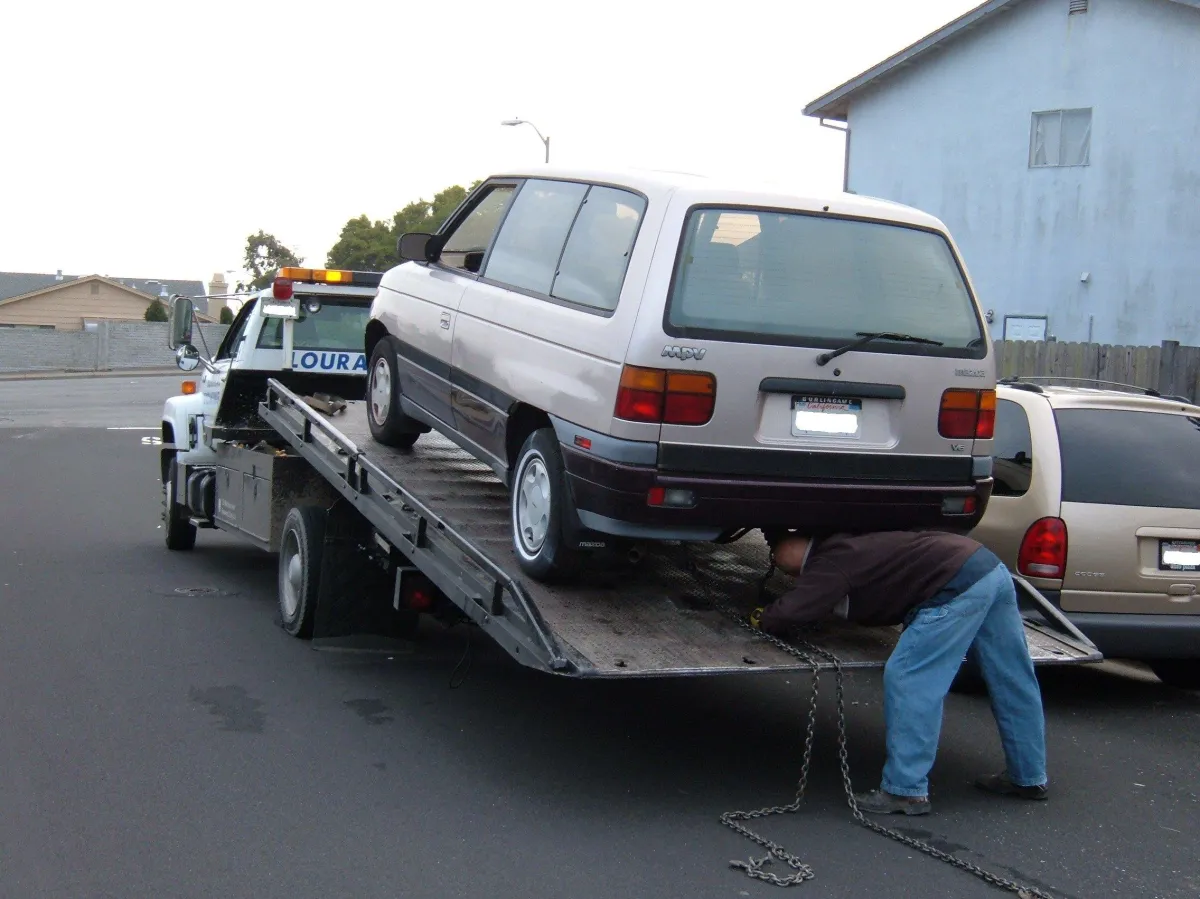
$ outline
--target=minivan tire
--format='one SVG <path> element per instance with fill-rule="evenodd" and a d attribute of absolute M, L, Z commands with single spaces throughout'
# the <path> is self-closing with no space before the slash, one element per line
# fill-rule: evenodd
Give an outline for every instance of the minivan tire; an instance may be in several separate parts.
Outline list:
<path fill-rule="evenodd" d="M 424 429 L 420 422 L 402 412 L 400 400 L 401 394 L 397 357 L 400 343 L 393 337 L 389 335 L 380 339 L 375 345 L 371 356 L 366 397 L 368 422 L 371 433 L 375 440 L 387 446 L 402 449 L 411 449 Z"/>
<path fill-rule="evenodd" d="M 1146 662 L 1158 678 L 1167 685 L 1183 689 L 1195 690 L 1200 689 L 1200 659 L 1157 659 Z"/>
<path fill-rule="evenodd" d="M 510 504 L 514 549 L 521 569 L 535 580 L 546 583 L 567 580 L 577 573 L 581 561 L 578 549 L 570 546 L 565 536 L 564 524 L 574 517 L 574 508 L 556 435 L 552 428 L 546 427 L 535 431 L 527 438 L 519 453 L 513 479 Z"/>

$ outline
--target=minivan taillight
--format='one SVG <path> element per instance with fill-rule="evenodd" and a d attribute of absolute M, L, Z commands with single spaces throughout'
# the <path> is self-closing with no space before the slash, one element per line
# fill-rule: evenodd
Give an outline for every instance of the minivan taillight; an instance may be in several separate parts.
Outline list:
<path fill-rule="evenodd" d="M 1066 525 L 1060 518 L 1046 517 L 1034 522 L 1027 531 L 1023 539 L 1019 550 L 1017 567 L 1020 574 L 1031 577 L 1060 578 L 1064 577 L 1068 545 Z"/>
<path fill-rule="evenodd" d="M 704 425 L 711 419 L 715 405 L 716 382 L 714 376 L 707 373 L 678 372 L 625 365 L 622 370 L 615 408 L 615 417 L 632 421 L 684 425 Z"/>
<path fill-rule="evenodd" d="M 996 405 L 996 392 L 991 390 L 948 389 L 943 392 L 939 411 L 938 426 L 939 434 L 943 437 L 957 439 L 992 439 L 994 432 Z"/>

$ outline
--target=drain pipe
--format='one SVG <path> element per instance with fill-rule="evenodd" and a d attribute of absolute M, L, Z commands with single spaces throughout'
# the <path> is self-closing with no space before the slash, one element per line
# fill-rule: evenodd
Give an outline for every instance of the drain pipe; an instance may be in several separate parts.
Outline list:
<path fill-rule="evenodd" d="M 832 123 L 822 116 L 819 120 L 819 126 L 843 132 L 845 136 L 843 174 L 843 192 L 848 193 L 852 193 L 849 186 L 850 144 L 851 134 L 848 122 Z"/>

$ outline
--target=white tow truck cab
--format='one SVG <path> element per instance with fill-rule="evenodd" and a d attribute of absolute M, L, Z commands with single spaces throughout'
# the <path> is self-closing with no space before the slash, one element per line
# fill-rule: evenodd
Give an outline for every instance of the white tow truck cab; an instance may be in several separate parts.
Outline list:
<path fill-rule="evenodd" d="M 199 527 L 235 530 L 265 549 L 277 550 L 281 524 L 271 502 L 270 479 L 284 474 L 273 470 L 292 461 L 254 448 L 265 437 L 275 434 L 258 417 L 257 408 L 272 377 L 302 396 L 356 401 L 364 395 L 367 367 L 363 335 L 380 278 L 380 273 L 283 267 L 271 285 L 245 301 L 218 347 L 198 349 L 193 343 L 194 304 L 188 297 L 172 297 L 169 319 L 169 342 L 183 371 L 199 371 L 198 381 L 185 382 L 183 394 L 167 399 L 163 410 L 161 468 L 164 491 L 163 519 L 167 545 L 173 549 L 190 549 Z"/>

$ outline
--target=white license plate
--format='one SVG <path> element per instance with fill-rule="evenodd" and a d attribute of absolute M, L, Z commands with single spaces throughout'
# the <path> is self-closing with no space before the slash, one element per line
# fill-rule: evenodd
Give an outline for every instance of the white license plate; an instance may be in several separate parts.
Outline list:
<path fill-rule="evenodd" d="M 1194 541 L 1178 541 L 1162 540 L 1160 544 L 1160 568 L 1164 570 L 1187 571 L 1200 571 L 1200 542 Z"/>
<path fill-rule="evenodd" d="M 860 437 L 862 401 L 857 399 L 811 396 L 794 396 L 792 400 L 792 435 L 797 436 L 818 436 L 855 438 Z"/>

